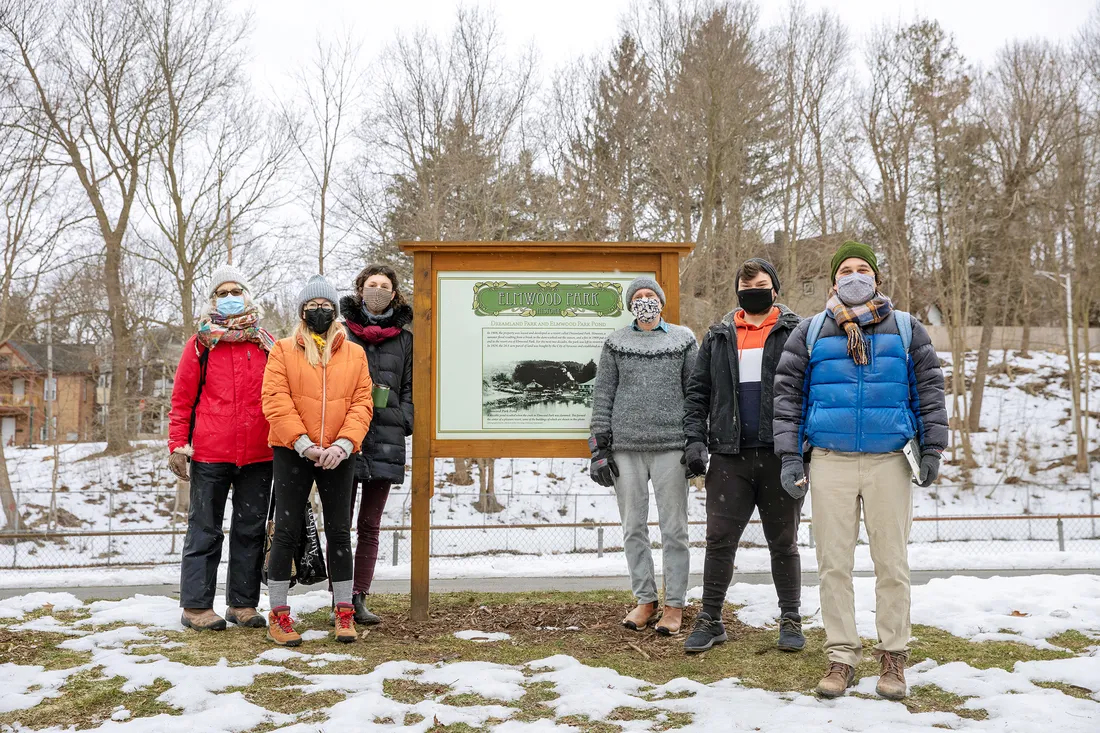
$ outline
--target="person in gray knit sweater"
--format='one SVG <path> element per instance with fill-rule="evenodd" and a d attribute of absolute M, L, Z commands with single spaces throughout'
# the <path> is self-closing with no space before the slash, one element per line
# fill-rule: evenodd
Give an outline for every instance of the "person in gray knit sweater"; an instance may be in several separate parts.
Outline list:
<path fill-rule="evenodd" d="M 697 342 L 691 329 L 665 322 L 661 317 L 666 295 L 654 278 L 637 277 L 624 293 L 635 322 L 610 334 L 604 344 L 595 382 L 590 442 L 592 461 L 590 475 L 598 484 L 615 488 L 624 534 L 624 546 L 636 607 L 622 620 L 625 627 L 638 631 L 656 624 L 657 634 L 668 635 L 679 633 L 688 582 L 689 556 L 687 501 L 688 487 L 684 456 L 685 438 L 682 425 L 685 391 L 697 352 Z M 658 613 L 658 597 L 648 531 L 650 481 L 656 500 L 663 552 L 665 600 L 663 613 Z"/>

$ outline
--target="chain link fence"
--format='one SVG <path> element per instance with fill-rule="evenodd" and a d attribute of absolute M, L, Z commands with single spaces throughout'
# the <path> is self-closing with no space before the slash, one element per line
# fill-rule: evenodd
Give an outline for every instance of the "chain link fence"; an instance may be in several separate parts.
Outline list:
<path fill-rule="evenodd" d="M 577 571 L 587 563 L 587 574 L 620 572 L 623 536 L 613 493 L 502 494 L 506 507 L 500 512 L 484 515 L 469 508 L 478 497 L 476 487 L 449 487 L 433 496 L 431 550 L 434 570 L 473 577 L 488 569 L 498 573 L 511 557 L 531 574 L 539 569 L 548 575 Z M 50 503 L 51 491 L 22 491 L 20 504 L 39 518 L 18 534 L 0 535 L 0 574 L 56 569 L 136 567 L 178 564 L 187 520 L 173 521 L 174 493 L 167 489 L 120 490 L 81 493 L 83 504 L 103 511 L 92 523 Z M 1042 568 L 1060 564 L 1071 553 L 1095 553 L 1095 563 L 1085 557 L 1086 566 L 1100 566 L 1100 515 L 1087 511 L 1074 513 L 915 516 L 910 539 L 914 567 L 945 569 L 1016 567 Z M 380 538 L 379 565 L 407 566 L 410 562 L 409 492 L 396 490 L 390 496 Z M 689 537 L 694 559 L 701 558 L 706 541 L 704 492 L 691 491 Z M 740 547 L 767 549 L 760 522 L 754 520 L 745 531 Z M 806 516 L 799 531 L 799 545 L 813 548 L 812 517 Z M 660 533 L 654 521 L 650 532 L 654 547 L 660 548 Z M 861 529 L 860 544 L 866 544 L 866 532 Z M 1091 491 L 1085 506 L 1093 504 Z"/>

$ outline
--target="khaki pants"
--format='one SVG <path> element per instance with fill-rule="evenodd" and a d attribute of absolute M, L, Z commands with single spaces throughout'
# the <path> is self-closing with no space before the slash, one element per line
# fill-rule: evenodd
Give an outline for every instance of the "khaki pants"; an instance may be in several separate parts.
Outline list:
<path fill-rule="evenodd" d="M 810 466 L 810 486 L 813 531 L 819 568 L 821 610 L 826 636 L 825 650 L 830 661 L 856 666 L 862 660 L 862 643 L 856 627 L 852 573 L 859 528 L 861 505 L 876 577 L 876 623 L 879 640 L 875 650 L 907 653 L 910 636 L 910 576 L 907 547 L 912 519 L 911 471 L 903 453 L 877 454 L 843 453 L 815 448 Z"/>

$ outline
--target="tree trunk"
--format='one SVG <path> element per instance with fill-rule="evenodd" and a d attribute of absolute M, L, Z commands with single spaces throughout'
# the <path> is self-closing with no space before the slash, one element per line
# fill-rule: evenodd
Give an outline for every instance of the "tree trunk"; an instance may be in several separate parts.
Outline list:
<path fill-rule="evenodd" d="M 113 234 L 105 238 L 106 261 L 104 274 L 108 303 L 108 313 L 112 337 L 110 401 L 106 430 L 107 444 L 105 453 L 116 454 L 129 450 L 130 446 L 127 428 L 128 370 L 130 358 L 130 338 L 126 314 L 126 299 L 123 292 L 122 273 L 122 234 Z"/>
<path fill-rule="evenodd" d="M 502 511 L 505 507 L 497 499 L 495 493 L 495 459 L 477 459 L 479 474 L 479 499 L 473 504 L 474 508 L 483 513 L 496 513 Z"/>
<path fill-rule="evenodd" d="M 989 358 L 993 334 L 992 308 L 987 308 L 982 328 L 975 372 L 971 388 L 971 395 L 968 419 L 970 432 L 981 432 L 981 412 Z"/>
<path fill-rule="evenodd" d="M 0 502 L 3 506 L 3 512 L 5 523 L 2 533 L 14 533 L 21 529 L 20 515 L 11 484 L 6 460 L 5 447 L 0 439 Z"/>
<path fill-rule="evenodd" d="M 473 481 L 471 474 L 470 475 L 469 459 L 461 458 L 454 458 L 455 469 L 453 475 L 453 483 L 457 485 L 467 486 L 472 485 Z"/>

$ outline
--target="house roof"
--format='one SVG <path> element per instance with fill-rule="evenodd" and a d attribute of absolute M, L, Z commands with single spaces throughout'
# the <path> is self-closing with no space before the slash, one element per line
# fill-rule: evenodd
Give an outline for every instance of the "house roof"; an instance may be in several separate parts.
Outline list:
<path fill-rule="evenodd" d="M 72 374 L 93 373 L 98 361 L 94 345 L 55 343 L 53 347 L 53 364 L 55 373 Z M 9 341 L 8 345 L 27 358 L 31 371 L 47 372 L 47 344 Z"/>

